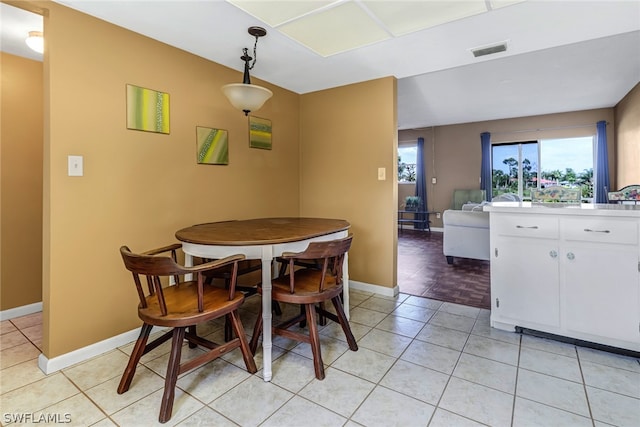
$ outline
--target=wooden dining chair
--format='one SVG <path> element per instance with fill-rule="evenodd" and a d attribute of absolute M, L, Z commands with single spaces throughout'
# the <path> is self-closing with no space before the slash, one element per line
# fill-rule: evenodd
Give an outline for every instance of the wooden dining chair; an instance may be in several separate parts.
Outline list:
<path fill-rule="evenodd" d="M 302 305 L 305 309 L 300 314 L 273 327 L 271 333 L 302 342 L 309 343 L 313 354 L 315 375 L 317 379 L 321 380 L 325 378 L 324 366 L 321 354 L 321 349 L 316 320 L 316 313 L 340 324 L 347 340 L 350 349 L 357 352 L 358 348 L 342 306 L 341 295 L 343 289 L 342 272 L 344 258 L 351 245 L 352 239 L 351 235 L 345 238 L 324 242 L 311 242 L 305 251 L 298 253 L 283 253 L 281 259 L 288 263 L 288 274 L 282 275 L 272 281 L 272 299 L 279 302 Z M 259 313 L 250 344 L 251 351 L 255 354 L 263 326 L 261 313 Z M 296 263 L 307 260 L 321 260 L 321 268 L 296 268 Z M 293 326 L 305 320 L 308 327 L 308 335 L 288 330 Z M 321 304 L 327 301 L 331 301 L 336 313 L 328 312 Z M 262 287 L 258 287 L 258 292 L 262 294 Z"/>
<path fill-rule="evenodd" d="M 177 262 L 177 250 L 181 248 L 181 244 L 175 244 L 139 254 L 131 252 L 128 247 L 122 246 L 120 250 L 126 269 L 132 272 L 133 277 L 139 299 L 138 316 L 143 322 L 142 328 L 120 382 L 117 391 L 120 395 L 129 389 L 138 363 L 142 356 L 170 339 L 172 341 L 159 417 L 162 424 L 171 418 L 176 382 L 179 375 L 204 364 L 236 348 L 240 348 L 248 372 L 255 373 L 257 369 L 239 317 L 238 310 L 244 300 L 244 295 L 236 290 L 238 263 L 244 259 L 244 255 L 236 255 L 191 267 L 183 266 Z M 225 316 L 235 331 L 236 338 L 221 345 L 215 343 L 197 335 L 196 325 Z M 204 285 L 204 273 L 229 267 L 233 269 L 228 290 Z M 182 363 L 180 359 L 183 342 L 186 339 L 191 347 L 200 346 L 208 350 L 202 354 Z M 148 344 L 148 339 L 153 326 L 171 329 Z M 195 275 L 195 280 L 181 281 L 185 274 Z M 169 277 L 173 278 L 174 284 L 167 286 Z M 142 285 L 145 280 L 147 284 L 147 289 Z"/>

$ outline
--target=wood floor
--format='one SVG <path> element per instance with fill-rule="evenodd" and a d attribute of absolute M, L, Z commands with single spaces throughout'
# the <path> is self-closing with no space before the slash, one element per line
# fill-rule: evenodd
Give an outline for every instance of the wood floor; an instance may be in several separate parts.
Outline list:
<path fill-rule="evenodd" d="M 455 258 L 453 265 L 448 265 L 442 251 L 442 233 L 418 231 L 405 228 L 403 231 L 398 230 L 398 284 L 401 292 L 413 295 L 419 296 L 476 307 L 490 309 L 490 286 L 489 261 Z"/>

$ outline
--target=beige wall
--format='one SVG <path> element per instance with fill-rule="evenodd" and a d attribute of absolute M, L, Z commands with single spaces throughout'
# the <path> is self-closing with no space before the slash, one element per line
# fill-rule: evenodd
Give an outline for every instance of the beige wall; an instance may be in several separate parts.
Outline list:
<path fill-rule="evenodd" d="M 301 96 L 267 84 L 275 95 L 256 115 L 273 120 L 273 151 L 249 149 L 246 117 L 231 107 L 221 94 L 220 85 L 241 80 L 240 73 L 56 4 L 35 1 L 31 4 L 50 9 L 44 25 L 47 36 L 44 77 L 44 136 L 43 251 L 44 355 L 52 358 L 138 327 L 136 295 L 116 249 L 123 243 L 138 251 L 173 241 L 176 229 L 199 222 L 265 216 L 293 215 L 338 217 L 350 220 L 355 237 L 350 259 L 350 275 L 353 280 L 392 288 L 396 282 L 396 207 L 399 199 L 396 175 L 397 152 L 396 81 L 390 77 Z M 443 211 L 449 204 L 452 189 L 476 185 L 479 172 L 479 135 L 481 131 L 501 132 L 558 125 L 556 119 L 545 117 L 441 127 L 424 131 L 426 152 L 431 154 L 429 177 L 438 176 L 438 183 L 429 194 L 429 209 Z M 127 130 L 125 124 L 125 85 L 129 83 L 167 92 L 171 95 L 171 135 L 165 135 Z M 195 125 L 228 129 L 230 137 L 230 166 L 196 165 L 195 160 Z M 85 177 L 67 177 L 67 155 L 84 155 Z M 612 116 L 575 114 L 559 121 L 566 124 L 612 120 Z M 377 180 L 378 167 L 386 168 L 387 180 Z"/>
<path fill-rule="evenodd" d="M 395 225 L 397 198 L 397 135 L 396 80 L 390 77 L 303 95 L 301 99 L 300 125 L 301 141 L 300 213 L 304 216 L 319 216 L 343 218 L 351 222 L 354 239 L 349 258 L 350 279 L 391 288 L 396 284 L 396 258 L 397 232 Z M 378 170 L 381 166 L 386 169 L 386 180 L 378 181 Z"/>
<path fill-rule="evenodd" d="M 398 209 L 401 209 L 405 203 L 406 197 L 411 196 L 415 196 L 415 189 L 416 185 L 413 183 L 398 183 Z M 427 201 L 428 203 L 428 198 Z"/>
<path fill-rule="evenodd" d="M 427 197 L 430 210 L 442 212 L 451 206 L 453 189 L 480 189 L 479 181 L 481 162 L 480 133 L 490 131 L 492 143 L 524 141 L 543 138 L 559 138 L 595 135 L 597 121 L 604 120 L 608 121 L 607 132 L 611 181 L 615 180 L 615 161 L 616 155 L 614 139 L 614 119 L 613 108 L 527 117 L 426 128 L 421 130 L 399 131 L 399 140 L 403 141 L 415 139 L 420 136 L 425 137 L 425 161 L 427 173 Z M 442 227 L 441 220 L 432 215 L 431 219 L 433 227 Z M 431 177 L 437 177 L 437 184 L 431 184 Z"/>
<path fill-rule="evenodd" d="M 267 216 L 295 216 L 299 214 L 299 95 L 266 84 L 275 94 L 256 115 L 273 121 L 273 151 L 248 148 L 248 122 L 243 113 L 232 108 L 220 91 L 222 84 L 241 81 L 240 73 L 142 36 L 55 4 L 49 4 L 50 14 L 45 19 L 47 46 L 45 57 L 45 79 L 48 83 L 45 114 L 50 132 L 45 136 L 44 279 L 44 354 L 51 358 L 130 330 L 140 325 L 136 312 L 137 299 L 130 276 L 123 267 L 117 248 L 126 243 L 134 250 L 143 250 L 175 241 L 174 232 L 180 228 L 201 222 Z M 126 130 L 125 122 L 125 86 L 129 83 L 170 93 L 171 135 Z M 229 130 L 229 166 L 196 165 L 195 133 L 197 125 Z M 67 177 L 67 155 L 84 155 L 84 177 Z"/>
<path fill-rule="evenodd" d="M 640 184 L 640 84 L 637 84 L 619 103 L 615 109 L 615 129 L 617 149 L 617 154 L 616 159 L 617 163 L 616 176 L 617 185 L 612 189 L 619 189 L 625 186 L 635 184 Z"/>
<path fill-rule="evenodd" d="M 43 63 L 0 52 L 1 73 L 0 84 L 1 133 L 0 138 L 0 186 L 0 310 L 5 310 L 42 301 L 42 208 L 43 94 Z"/>

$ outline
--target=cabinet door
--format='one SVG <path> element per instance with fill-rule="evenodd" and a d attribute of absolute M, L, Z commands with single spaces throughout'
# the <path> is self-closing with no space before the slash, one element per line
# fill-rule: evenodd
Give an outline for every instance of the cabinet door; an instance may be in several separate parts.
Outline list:
<path fill-rule="evenodd" d="M 491 275 L 492 319 L 535 329 L 537 325 L 559 327 L 559 288 L 558 251 L 557 240 L 551 239 L 519 238 L 515 237 L 496 236 L 492 250 Z"/>
<path fill-rule="evenodd" d="M 618 340 L 640 343 L 640 275 L 638 271 L 638 247 L 630 245 L 615 245 L 568 242 L 562 254 L 563 300 L 563 323 L 566 330 Z"/>

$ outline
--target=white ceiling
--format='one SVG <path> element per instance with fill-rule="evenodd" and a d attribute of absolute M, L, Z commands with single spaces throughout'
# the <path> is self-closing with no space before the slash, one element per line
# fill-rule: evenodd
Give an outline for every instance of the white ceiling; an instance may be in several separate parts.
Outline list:
<path fill-rule="evenodd" d="M 398 77 L 398 128 L 405 129 L 598 108 L 612 107 L 640 81 L 640 0 L 528 0 L 524 1 L 494 0 L 377 0 L 226 1 L 92 0 L 56 0 L 65 5 L 240 71 L 242 48 L 252 49 L 254 40 L 247 32 L 249 26 L 263 26 L 269 33 L 258 41 L 258 61 L 251 75 L 300 94 L 387 76 Z M 13 53 L 33 27 L 23 28 L 19 35 L 12 7 L 1 4 L 2 50 Z M 507 51 L 479 58 L 473 56 L 471 49 L 505 41 L 509 44 Z"/>

